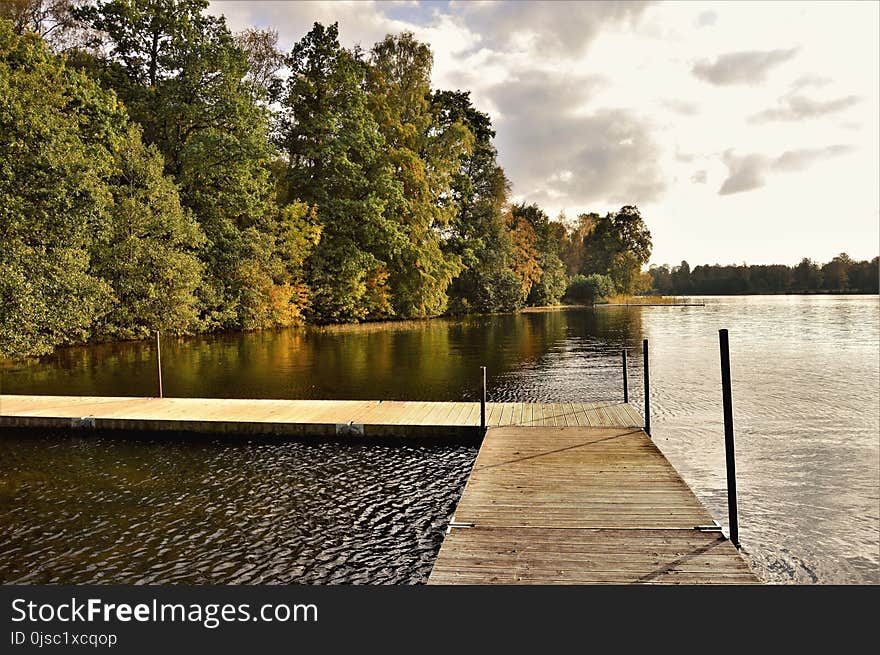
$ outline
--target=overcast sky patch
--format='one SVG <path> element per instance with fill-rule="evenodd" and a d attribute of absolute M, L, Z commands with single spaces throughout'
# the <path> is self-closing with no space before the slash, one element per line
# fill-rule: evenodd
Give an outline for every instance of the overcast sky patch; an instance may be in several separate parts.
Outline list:
<path fill-rule="evenodd" d="M 713 26 L 717 23 L 718 15 L 715 11 L 711 10 L 707 10 L 700 13 L 697 17 L 695 22 L 698 27 L 706 27 Z"/>

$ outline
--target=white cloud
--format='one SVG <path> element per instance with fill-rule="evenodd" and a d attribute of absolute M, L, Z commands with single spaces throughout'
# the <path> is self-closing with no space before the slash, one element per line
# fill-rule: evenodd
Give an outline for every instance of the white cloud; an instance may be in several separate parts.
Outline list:
<path fill-rule="evenodd" d="M 759 154 L 751 154 L 743 156 L 738 156 L 732 151 L 727 151 L 722 158 L 729 171 L 729 175 L 720 188 L 719 195 L 726 195 L 748 191 L 764 186 L 766 173 L 769 166 L 769 159 Z"/>
<path fill-rule="evenodd" d="M 502 112 L 496 123 L 497 141 L 502 165 L 516 184 L 515 192 L 533 202 L 551 200 L 555 206 L 561 199 L 568 205 L 583 207 L 594 201 L 618 203 L 646 202 L 660 197 L 666 184 L 658 164 L 659 153 L 648 123 L 632 110 L 615 108 L 582 111 L 605 84 L 604 78 L 594 77 L 583 78 L 552 76 L 533 71 L 505 81 L 484 92 Z M 553 173 L 560 170 L 571 171 L 565 180 Z M 560 108 L 558 98 L 566 98 L 566 104 Z"/>
<path fill-rule="evenodd" d="M 779 99 L 777 107 L 767 109 L 750 117 L 750 121 L 757 123 L 771 121 L 797 121 L 816 118 L 843 111 L 859 103 L 861 98 L 855 95 L 850 95 L 825 101 L 817 100 L 800 95 L 789 95 Z"/>
<path fill-rule="evenodd" d="M 793 81 L 791 85 L 792 90 L 797 91 L 809 87 L 822 87 L 834 82 L 831 78 L 809 73 L 805 73 Z"/>
<path fill-rule="evenodd" d="M 731 150 L 724 153 L 722 159 L 730 174 L 719 189 L 719 195 L 727 195 L 754 190 L 765 185 L 767 175 L 772 172 L 795 172 L 802 171 L 819 161 L 851 153 L 854 149 L 851 145 L 837 144 L 820 148 L 789 150 L 774 158 L 770 158 L 761 154 L 737 155 Z"/>
<path fill-rule="evenodd" d="M 718 56 L 714 61 L 703 60 L 696 63 L 692 70 L 695 76 L 707 82 L 718 85 L 745 84 L 757 84 L 764 81 L 769 70 L 794 57 L 797 52 L 796 48 L 765 51 L 750 51 L 729 53 Z"/>
<path fill-rule="evenodd" d="M 772 169 L 784 172 L 794 172 L 803 170 L 812 164 L 821 160 L 848 154 L 854 151 L 854 146 L 844 144 L 838 144 L 821 148 L 801 149 L 797 150 L 787 151 L 772 161 Z"/>
<path fill-rule="evenodd" d="M 650 3 L 640 0 L 621 2 L 610 0 L 594 0 L 590 2 L 577 2 L 563 3 L 535 0 L 527 2 L 452 2 L 450 8 L 467 24 L 482 36 L 482 45 L 497 51 L 516 50 L 526 50 L 538 55 L 581 55 L 609 24 L 631 26 L 637 23 L 640 16 Z"/>

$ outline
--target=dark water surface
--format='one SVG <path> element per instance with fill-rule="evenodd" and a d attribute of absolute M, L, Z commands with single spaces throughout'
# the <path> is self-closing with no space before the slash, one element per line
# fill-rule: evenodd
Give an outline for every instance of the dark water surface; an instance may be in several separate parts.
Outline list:
<path fill-rule="evenodd" d="M 705 299 L 706 307 L 615 307 L 322 330 L 296 330 L 163 340 L 165 395 L 203 397 L 475 400 L 478 366 L 489 367 L 490 401 L 603 401 L 621 398 L 620 347 L 630 347 L 631 400 L 641 408 L 641 338 L 651 341 L 653 433 L 658 444 L 714 515 L 727 522 L 717 329 L 730 329 L 739 476 L 741 541 L 756 571 L 770 582 L 880 583 L 880 303 L 877 296 L 755 296 Z M 467 445 L 421 446 L 192 443 L 3 435 L 0 442 L 0 581 L 127 582 L 420 582 L 427 576 L 476 451 Z M 110 395 L 155 395 L 155 352 L 148 342 L 64 349 L 34 364 L 3 369 L 3 393 Z"/>
<path fill-rule="evenodd" d="M 343 583 L 419 583 L 427 580 L 448 522 L 469 473 L 477 448 L 461 446 L 431 447 L 284 443 L 240 445 L 88 438 L 46 439 L 20 436 L 0 442 L 4 484 L 0 489 L 0 581 L 16 583 L 190 583 L 194 584 Z"/>

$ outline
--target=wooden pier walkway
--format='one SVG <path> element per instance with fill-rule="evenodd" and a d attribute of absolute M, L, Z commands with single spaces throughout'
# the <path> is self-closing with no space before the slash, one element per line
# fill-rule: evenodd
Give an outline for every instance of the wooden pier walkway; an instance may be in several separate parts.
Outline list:
<path fill-rule="evenodd" d="M 64 429 L 73 427 L 129 431 L 178 432 L 319 437 L 340 436 L 448 438 L 452 436 L 480 438 L 480 403 L 473 402 L 290 400 L 104 397 L 0 395 L 0 427 Z M 487 403 L 487 426 L 642 426 L 642 416 L 629 403 Z"/>
<path fill-rule="evenodd" d="M 637 584 L 680 583 L 748 584 L 759 582 L 733 545 L 718 532 L 704 532 L 694 528 L 714 524 L 711 516 L 645 432 L 641 428 L 547 427 L 497 427 L 488 431 L 431 574 L 429 584 Z"/>

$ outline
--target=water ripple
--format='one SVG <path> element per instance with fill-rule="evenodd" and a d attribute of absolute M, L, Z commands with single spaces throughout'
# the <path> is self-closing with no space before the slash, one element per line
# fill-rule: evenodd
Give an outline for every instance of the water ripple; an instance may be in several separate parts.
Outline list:
<path fill-rule="evenodd" d="M 234 445 L 218 443 L 195 444 L 21 436 L 0 442 L 0 461 L 4 461 L 0 499 L 0 583 L 120 583 L 255 584 L 422 583 L 427 578 L 476 453 L 476 447 L 456 445 L 422 447 L 373 444 L 355 445 L 294 443 Z"/>

